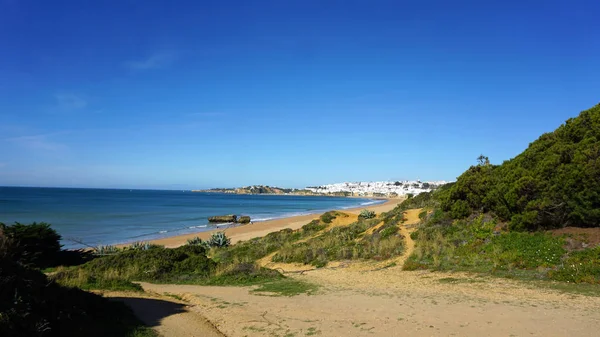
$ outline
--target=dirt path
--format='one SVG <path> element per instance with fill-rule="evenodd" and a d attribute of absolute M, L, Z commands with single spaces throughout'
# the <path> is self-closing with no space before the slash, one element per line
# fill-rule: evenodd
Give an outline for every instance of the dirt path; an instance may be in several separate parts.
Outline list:
<path fill-rule="evenodd" d="M 143 323 L 152 328 L 162 336 L 167 337 L 221 337 L 225 336 L 218 330 L 203 316 L 194 310 L 186 302 L 163 296 L 154 295 L 148 293 L 144 294 L 125 292 L 110 292 L 103 295 L 114 300 L 122 301 L 130 307 L 134 313 Z"/>
<path fill-rule="evenodd" d="M 451 274 L 424 272 L 407 272 L 395 267 L 379 271 L 335 270 L 316 270 L 294 278 L 320 284 L 322 288 L 318 294 L 289 297 L 262 296 L 249 292 L 249 288 L 142 284 L 145 289 L 157 292 L 177 293 L 190 303 L 191 310 L 201 313 L 226 335 L 231 337 L 256 336 L 486 336 L 594 336 L 600 328 L 600 298 L 564 294 L 559 292 L 530 287 L 525 284 L 509 280 L 476 277 L 468 274 Z"/>
<path fill-rule="evenodd" d="M 301 274 L 287 274 L 292 278 L 320 285 L 317 294 L 291 297 L 274 297 L 253 293 L 249 287 L 212 287 L 188 285 L 175 285 L 141 284 L 146 291 L 157 294 L 174 294 L 186 302 L 174 302 L 181 306 L 174 309 L 156 308 L 143 302 L 133 302 L 134 311 L 166 337 L 175 336 L 220 336 L 218 330 L 228 337 L 261 336 L 299 337 L 304 336 L 532 336 L 595 336 L 600 329 L 600 297 L 583 296 L 542 288 L 535 284 L 463 273 L 447 273 L 424 271 L 402 271 L 401 266 L 407 257 L 399 257 L 394 267 L 380 268 L 384 263 L 388 265 L 390 261 L 353 263 L 347 262 L 336 265 L 336 269 L 325 268 L 309 270 Z M 406 238 L 406 256 L 415 248 L 409 234 L 418 220 L 419 209 L 406 212 L 407 221 L 401 225 L 401 232 Z M 209 332 L 199 335 L 194 333 L 204 328 Z M 297 264 L 296 268 L 308 268 Z"/>
<path fill-rule="evenodd" d="M 397 259 L 396 263 L 401 267 L 402 267 L 409 256 L 413 253 L 415 245 L 414 241 L 410 235 L 414 230 L 414 225 L 418 224 L 420 220 L 418 216 L 422 209 L 412 209 L 405 212 L 405 217 L 406 221 L 400 226 L 400 233 L 404 236 L 405 240 L 405 253 L 401 257 Z"/>

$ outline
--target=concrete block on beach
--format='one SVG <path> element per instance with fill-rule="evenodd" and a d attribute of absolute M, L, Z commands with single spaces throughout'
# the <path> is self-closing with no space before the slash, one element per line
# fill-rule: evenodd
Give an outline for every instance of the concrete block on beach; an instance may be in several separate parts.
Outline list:
<path fill-rule="evenodd" d="M 210 222 L 217 223 L 236 222 L 237 220 L 237 216 L 235 215 L 224 215 L 220 216 L 213 216 L 208 218 L 209 223 Z"/>

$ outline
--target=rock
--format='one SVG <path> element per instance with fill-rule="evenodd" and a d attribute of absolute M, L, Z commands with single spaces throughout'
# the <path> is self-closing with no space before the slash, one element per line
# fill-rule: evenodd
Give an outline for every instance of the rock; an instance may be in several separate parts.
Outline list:
<path fill-rule="evenodd" d="M 236 222 L 237 218 L 237 216 L 235 215 L 224 215 L 222 216 L 213 216 L 208 218 L 209 223 L 210 222 L 219 223 L 233 222 Z"/>
<path fill-rule="evenodd" d="M 240 216 L 237 220 L 237 222 L 243 224 L 250 223 L 251 221 L 251 220 L 250 216 Z"/>

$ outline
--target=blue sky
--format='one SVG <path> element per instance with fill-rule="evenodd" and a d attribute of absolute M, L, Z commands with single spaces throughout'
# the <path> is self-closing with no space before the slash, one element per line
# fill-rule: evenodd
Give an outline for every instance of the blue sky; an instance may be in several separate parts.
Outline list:
<path fill-rule="evenodd" d="M 400 179 L 453 180 L 483 153 L 497 164 L 522 152 L 532 140 L 600 101 L 600 30 L 598 1 L 290 1 L 123 1 L 52 1 L 0 0 L 0 185 L 150 188 L 196 188 L 261 184 L 297 187 L 343 181 Z"/>

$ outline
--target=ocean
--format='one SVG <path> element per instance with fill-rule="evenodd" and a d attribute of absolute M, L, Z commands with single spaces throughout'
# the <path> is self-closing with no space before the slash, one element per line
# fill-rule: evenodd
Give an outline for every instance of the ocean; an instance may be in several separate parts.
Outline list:
<path fill-rule="evenodd" d="M 242 195 L 163 190 L 95 189 L 71 188 L 46 188 L 0 187 L 0 222 L 7 224 L 41 222 L 49 223 L 62 237 L 62 243 L 67 250 L 85 247 L 81 242 L 91 246 L 133 242 L 204 231 L 216 228 L 207 221 L 209 216 L 231 214 L 251 216 L 253 222 L 306 214 L 323 212 L 334 209 L 344 209 L 380 203 L 384 201 L 357 198 L 275 195 Z"/>

